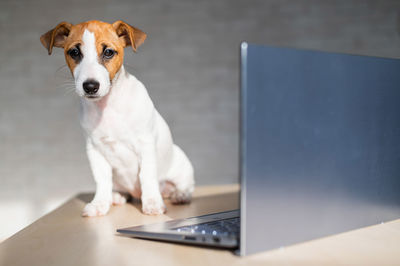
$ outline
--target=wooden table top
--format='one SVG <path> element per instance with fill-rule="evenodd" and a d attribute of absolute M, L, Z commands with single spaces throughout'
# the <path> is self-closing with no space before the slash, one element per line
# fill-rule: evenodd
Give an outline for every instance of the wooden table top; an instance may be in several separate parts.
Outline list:
<path fill-rule="evenodd" d="M 116 229 L 132 226 L 194 216 L 238 208 L 238 185 L 233 185 L 198 187 L 195 192 L 193 202 L 189 205 L 173 206 L 167 201 L 167 214 L 158 216 L 148 216 L 141 213 L 140 203 L 129 203 L 125 205 L 112 207 L 108 216 L 93 218 L 84 218 L 80 216 L 82 209 L 87 202 L 91 200 L 92 194 L 79 194 L 55 210 L 14 235 L 0 244 L 0 265 L 86 265 L 192 265 L 341 265 L 400 265 L 400 220 L 390 222 L 299 244 L 281 249 L 273 250 L 241 258 L 235 255 L 230 251 L 138 239 L 122 236 L 116 233 Z"/>

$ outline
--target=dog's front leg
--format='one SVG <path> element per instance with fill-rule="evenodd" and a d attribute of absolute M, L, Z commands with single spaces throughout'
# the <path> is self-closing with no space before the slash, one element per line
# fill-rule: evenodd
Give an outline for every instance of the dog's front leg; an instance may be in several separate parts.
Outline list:
<path fill-rule="evenodd" d="M 142 209 L 143 213 L 151 215 L 155 215 L 164 213 L 166 209 L 159 188 L 159 184 L 157 176 L 157 161 L 155 144 L 153 139 L 146 139 L 142 141 L 140 160 L 140 168 L 139 177 L 141 185 L 142 194 L 141 198 L 142 202 Z"/>
<path fill-rule="evenodd" d="M 89 161 L 96 184 L 96 192 L 94 197 L 92 201 L 86 205 L 83 211 L 82 216 L 88 216 L 88 217 L 105 215 L 109 210 L 110 206 L 112 202 L 112 168 L 102 154 L 97 150 L 93 146 L 90 140 L 88 138 L 87 143 L 87 153 Z"/>

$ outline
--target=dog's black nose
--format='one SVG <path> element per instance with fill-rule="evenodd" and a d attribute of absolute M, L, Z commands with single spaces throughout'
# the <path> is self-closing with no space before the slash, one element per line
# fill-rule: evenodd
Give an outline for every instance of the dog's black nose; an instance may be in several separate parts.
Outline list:
<path fill-rule="evenodd" d="M 83 88 L 86 93 L 91 95 L 96 93 L 99 89 L 99 88 L 100 85 L 98 81 L 91 79 L 87 80 L 83 83 Z"/>

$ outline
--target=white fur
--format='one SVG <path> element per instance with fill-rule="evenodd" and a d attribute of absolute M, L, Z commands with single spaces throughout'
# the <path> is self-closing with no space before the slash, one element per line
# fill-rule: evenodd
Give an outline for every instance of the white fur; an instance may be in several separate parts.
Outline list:
<path fill-rule="evenodd" d="M 109 74 L 107 70 L 103 65 L 99 64 L 98 56 L 96 49 L 95 37 L 93 33 L 87 30 L 85 30 L 82 36 L 82 40 L 83 44 L 81 47 L 81 51 L 83 55 L 82 61 L 75 67 L 74 72 L 75 83 L 76 91 L 79 96 L 84 96 L 84 91 L 82 85 L 87 79 L 94 79 L 98 81 L 100 85 L 97 95 L 101 97 L 106 95 L 109 91 L 110 83 L 109 78 Z"/>
<path fill-rule="evenodd" d="M 103 215 L 107 213 L 112 203 L 117 204 L 125 203 L 120 194 L 113 193 L 113 189 L 122 192 L 128 193 L 135 197 L 141 197 L 143 212 L 147 214 L 162 214 L 166 209 L 160 191 L 160 184 L 168 182 L 175 184 L 171 194 L 172 202 L 188 202 L 194 187 L 193 169 L 189 160 L 182 150 L 173 143 L 169 127 L 155 108 L 143 84 L 133 76 L 126 72 L 123 65 L 110 84 L 109 79 L 109 74 L 104 72 L 104 67 L 98 63 L 94 37 L 93 33 L 86 30 L 83 37 L 82 53 L 84 57 L 80 64 L 74 71 L 78 95 L 83 96 L 82 84 L 86 79 L 91 78 L 98 80 L 104 97 L 97 102 L 81 97 L 81 124 L 86 134 L 87 142 L 87 152 L 90 164 L 96 184 L 96 193 L 92 202 L 86 205 L 83 212 L 83 216 L 92 216 Z"/>

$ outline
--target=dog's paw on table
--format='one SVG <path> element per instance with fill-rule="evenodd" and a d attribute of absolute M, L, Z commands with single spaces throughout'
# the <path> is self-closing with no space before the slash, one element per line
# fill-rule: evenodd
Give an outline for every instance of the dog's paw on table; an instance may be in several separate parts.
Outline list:
<path fill-rule="evenodd" d="M 102 216 L 108 213 L 111 203 L 108 201 L 98 201 L 94 202 L 95 201 L 92 202 L 87 204 L 84 208 L 82 214 L 83 217 L 89 217 Z"/>
<path fill-rule="evenodd" d="M 153 197 L 155 198 L 149 198 L 143 199 L 142 197 L 142 210 L 144 214 L 153 215 L 157 215 L 162 214 L 166 212 L 166 207 L 161 197 L 159 198 Z"/>
<path fill-rule="evenodd" d="M 191 192 L 187 191 L 183 191 L 175 190 L 175 191 L 171 193 L 170 197 L 171 203 L 176 204 L 187 204 L 191 202 Z"/>

